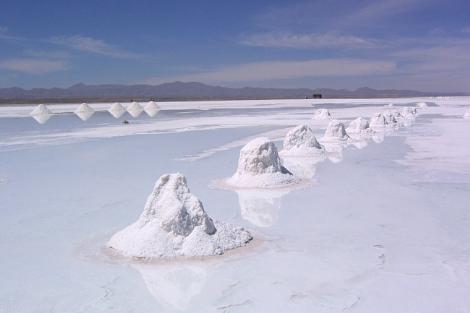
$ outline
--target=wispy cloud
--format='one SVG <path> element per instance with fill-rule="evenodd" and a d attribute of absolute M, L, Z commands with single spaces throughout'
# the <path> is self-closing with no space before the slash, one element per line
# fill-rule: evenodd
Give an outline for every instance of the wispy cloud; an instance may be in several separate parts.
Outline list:
<path fill-rule="evenodd" d="M 120 58 L 137 58 L 141 56 L 141 55 L 124 50 L 117 47 L 102 40 L 90 37 L 78 35 L 74 35 L 72 36 L 59 36 L 50 38 L 50 42 L 54 44 L 66 46 L 66 47 L 80 51 L 102 55 L 111 57 Z"/>
<path fill-rule="evenodd" d="M 431 2 L 428 0 L 378 0 L 374 1 L 371 1 L 351 13 L 348 18 L 349 21 L 366 21 L 375 20 L 407 12 L 419 8 L 421 4 Z"/>
<path fill-rule="evenodd" d="M 289 32 L 269 32 L 265 33 L 258 33 L 249 35 L 243 37 L 240 43 L 245 45 L 263 47 L 273 47 L 296 48 L 333 48 L 340 47 L 352 49 L 363 48 L 372 48 L 377 45 L 376 41 L 356 36 L 344 35 L 336 33 L 303 33 L 297 34 Z"/>
<path fill-rule="evenodd" d="M 61 60 L 46 60 L 27 58 L 14 58 L 12 59 L 0 60 L 0 69 L 31 74 L 42 74 L 50 72 L 60 71 L 66 69 L 66 63 Z"/>
<path fill-rule="evenodd" d="M 210 83 L 229 82 L 247 82 L 302 78 L 307 77 L 338 77 L 368 75 L 375 75 L 389 73 L 394 71 L 396 66 L 393 62 L 381 60 L 347 59 L 315 59 L 317 60 L 297 61 L 275 61 L 251 63 L 219 68 L 208 71 L 174 77 L 159 78 L 147 80 L 146 83 L 160 83 L 164 81 L 172 81 L 176 80 L 185 81 L 194 81 Z"/>

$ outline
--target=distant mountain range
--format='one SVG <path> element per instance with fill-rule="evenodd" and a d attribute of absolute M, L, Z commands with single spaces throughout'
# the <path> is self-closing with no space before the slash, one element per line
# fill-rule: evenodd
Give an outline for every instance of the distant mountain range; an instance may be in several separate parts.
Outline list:
<path fill-rule="evenodd" d="M 158 85 L 87 85 L 80 83 L 67 88 L 36 88 L 28 90 L 16 87 L 8 88 L 0 88 L 0 103 L 63 102 L 90 101 L 101 101 L 106 102 L 110 101 L 147 100 L 153 98 L 160 100 L 219 100 L 252 99 L 283 99 L 312 97 L 313 94 L 320 94 L 325 98 L 368 98 L 391 97 L 438 96 L 444 96 L 469 95 L 462 93 L 424 92 L 409 90 L 380 90 L 364 87 L 354 90 L 321 88 L 317 89 L 299 88 L 259 88 L 255 87 L 233 88 L 217 86 L 212 86 L 196 82 L 172 82 Z"/>

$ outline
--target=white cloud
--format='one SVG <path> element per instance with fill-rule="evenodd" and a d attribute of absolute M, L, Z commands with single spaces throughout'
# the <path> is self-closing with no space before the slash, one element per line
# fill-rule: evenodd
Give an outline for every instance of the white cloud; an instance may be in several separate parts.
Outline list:
<path fill-rule="evenodd" d="M 13 58 L 13 59 L 0 60 L 0 69 L 8 70 L 13 71 L 31 74 L 41 74 L 51 72 L 58 71 L 66 69 L 66 62 L 59 60 L 45 60 L 26 58 Z"/>
<path fill-rule="evenodd" d="M 262 33 L 254 34 L 244 37 L 241 41 L 242 44 L 251 46 L 268 47 L 302 48 L 316 48 L 337 47 L 352 48 L 350 49 L 359 48 L 371 48 L 377 46 L 375 41 L 355 36 L 343 35 L 335 33 L 310 33 L 296 34 L 288 32 L 269 32 L 267 33 Z"/>
<path fill-rule="evenodd" d="M 113 57 L 120 58 L 136 58 L 140 55 L 126 51 L 125 51 L 113 45 L 109 44 L 102 40 L 84 36 L 78 35 L 73 36 L 63 36 L 53 37 L 49 40 L 52 43 L 65 46 L 74 49 L 81 51 L 97 54 Z"/>
<path fill-rule="evenodd" d="M 235 66 L 223 67 L 208 71 L 197 73 L 173 77 L 151 79 L 146 81 L 148 83 L 160 83 L 164 81 L 172 81 L 176 80 L 185 81 L 195 81 L 208 83 L 264 81 L 286 79 L 292 79 L 308 77 L 338 77 L 368 75 L 375 75 L 389 73 L 394 71 L 396 66 L 393 62 L 378 60 L 350 59 L 315 59 L 317 60 L 297 61 L 274 61 L 243 64 Z"/>

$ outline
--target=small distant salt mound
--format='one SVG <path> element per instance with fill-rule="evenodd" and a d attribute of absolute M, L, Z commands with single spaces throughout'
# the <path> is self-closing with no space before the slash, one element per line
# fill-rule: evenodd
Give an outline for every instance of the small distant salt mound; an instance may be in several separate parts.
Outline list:
<path fill-rule="evenodd" d="M 230 178 L 226 180 L 226 184 L 232 187 L 241 188 L 259 188 L 282 187 L 298 182 L 298 178 L 294 177 L 287 169 L 282 166 L 275 144 L 266 138 L 261 137 L 251 141 L 241 149 L 236 173 Z"/>
<path fill-rule="evenodd" d="M 135 101 L 128 105 L 127 110 L 130 115 L 134 118 L 138 118 L 143 111 L 143 110 L 142 106 L 138 103 Z"/>
<path fill-rule="evenodd" d="M 301 157 L 304 156 L 306 157 L 317 154 L 322 153 L 325 151 L 324 147 L 318 142 L 312 130 L 309 126 L 305 125 L 299 125 L 288 132 L 284 140 L 283 145 L 283 150 L 279 153 L 284 156 L 297 156 Z"/>
<path fill-rule="evenodd" d="M 331 119 L 331 115 L 328 109 L 317 109 L 314 114 L 313 117 L 313 119 L 318 120 L 326 120 Z"/>
<path fill-rule="evenodd" d="M 369 129 L 369 122 L 365 119 L 361 117 L 359 117 L 350 122 L 350 123 L 346 129 L 346 132 L 349 134 L 361 134 L 368 131 Z"/>
<path fill-rule="evenodd" d="M 120 118 L 126 111 L 126 110 L 122 105 L 121 103 L 114 103 L 110 108 L 108 111 L 115 119 Z"/>
<path fill-rule="evenodd" d="M 415 117 L 417 113 L 417 109 L 413 107 L 404 107 L 402 110 L 401 114 L 406 118 L 415 118 Z"/>
<path fill-rule="evenodd" d="M 144 110 L 150 117 L 152 117 L 156 116 L 159 111 L 160 111 L 160 107 L 158 105 L 155 101 L 150 101 L 145 105 Z"/>
<path fill-rule="evenodd" d="M 466 119 L 470 119 L 470 109 L 467 109 L 464 114 L 463 117 Z"/>
<path fill-rule="evenodd" d="M 95 112 L 93 108 L 91 108 L 88 104 L 84 103 L 83 103 L 79 105 L 79 106 L 74 112 L 81 120 L 85 121 L 89 119 Z"/>
<path fill-rule="evenodd" d="M 50 110 L 43 104 L 40 104 L 32 110 L 30 114 L 39 124 L 45 124 L 52 114 Z"/>
<path fill-rule="evenodd" d="M 386 107 L 394 107 L 394 104 L 392 103 L 388 103 L 390 104 L 386 105 Z"/>
<path fill-rule="evenodd" d="M 374 131 L 383 131 L 387 126 L 388 125 L 387 120 L 383 114 L 381 113 L 375 113 L 371 118 L 369 124 L 370 129 L 371 129 Z"/>
<path fill-rule="evenodd" d="M 419 102 L 415 105 L 419 108 L 424 108 L 428 107 L 427 103 L 425 102 Z"/>
<path fill-rule="evenodd" d="M 344 124 L 337 120 L 332 120 L 328 125 L 323 137 L 323 140 L 345 140 L 349 139 L 349 137 L 345 129 Z"/>
<path fill-rule="evenodd" d="M 227 250 L 243 246 L 253 239 L 249 232 L 240 227 L 212 220 L 206 213 L 201 202 L 192 194 L 187 186 L 186 179 L 181 173 L 163 175 L 158 179 L 152 192 L 148 198 L 143 212 L 137 221 L 114 235 L 108 243 L 109 247 L 114 249 L 119 253 L 127 257 L 148 258 L 155 258 L 183 256 L 205 256 L 222 254 Z"/>

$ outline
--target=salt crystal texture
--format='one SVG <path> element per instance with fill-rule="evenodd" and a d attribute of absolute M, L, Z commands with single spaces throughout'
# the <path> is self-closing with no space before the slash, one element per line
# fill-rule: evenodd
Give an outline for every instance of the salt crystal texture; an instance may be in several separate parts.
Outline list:
<path fill-rule="evenodd" d="M 93 108 L 91 108 L 88 104 L 84 103 L 83 103 L 79 105 L 79 106 L 74 112 L 81 120 L 85 121 L 89 119 L 94 113 L 95 112 Z"/>
<path fill-rule="evenodd" d="M 150 101 L 145 105 L 144 110 L 150 117 L 152 117 L 156 116 L 159 111 L 160 111 L 160 107 L 158 105 L 155 101 Z"/>
<path fill-rule="evenodd" d="M 369 122 L 365 119 L 361 117 L 359 117 L 350 122 L 350 123 L 346 129 L 346 132 L 349 134 L 361 134 L 368 131 L 369 129 Z"/>
<path fill-rule="evenodd" d="M 317 109 L 314 114 L 313 119 L 318 120 L 326 120 L 331 119 L 331 115 L 328 109 Z"/>
<path fill-rule="evenodd" d="M 317 154 L 322 153 L 325 151 L 324 147 L 318 142 L 311 128 L 307 125 L 299 125 L 288 132 L 284 139 L 283 146 L 283 150 L 279 153 L 283 156 L 293 156 L 306 157 Z"/>
<path fill-rule="evenodd" d="M 137 221 L 114 235 L 108 243 L 109 247 L 114 249 L 120 254 L 127 257 L 148 258 L 160 258 L 182 256 L 205 256 L 221 254 L 225 251 L 246 245 L 252 238 L 249 232 L 240 227 L 212 220 L 206 213 L 200 200 L 190 193 L 185 177 L 181 173 L 163 175 L 158 179 L 152 192 L 148 198 L 143 212 Z"/>
<path fill-rule="evenodd" d="M 344 124 L 337 120 L 332 120 L 328 125 L 324 135 L 323 140 L 345 140 L 349 139 L 349 137 L 345 129 Z"/>
<path fill-rule="evenodd" d="M 138 103 L 135 101 L 128 105 L 127 110 L 130 115 L 134 118 L 138 118 L 143 111 L 143 110 L 142 106 Z"/>
<path fill-rule="evenodd" d="M 275 144 L 264 137 L 260 137 L 251 141 L 241 149 L 236 173 L 230 178 L 226 180 L 226 184 L 233 187 L 242 188 L 260 188 L 281 187 L 293 184 L 300 181 L 298 178 L 293 176 L 292 173 L 282 166 Z"/>
<path fill-rule="evenodd" d="M 110 108 L 108 111 L 112 116 L 116 118 L 120 118 L 126 111 L 126 110 L 122 105 L 121 103 L 114 103 Z"/>
<path fill-rule="evenodd" d="M 39 124 L 45 124 L 47 121 L 51 116 L 51 112 L 44 104 L 40 104 L 32 110 L 30 114 Z"/>

